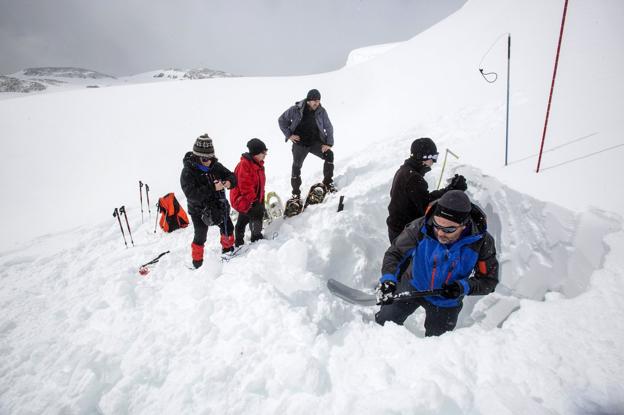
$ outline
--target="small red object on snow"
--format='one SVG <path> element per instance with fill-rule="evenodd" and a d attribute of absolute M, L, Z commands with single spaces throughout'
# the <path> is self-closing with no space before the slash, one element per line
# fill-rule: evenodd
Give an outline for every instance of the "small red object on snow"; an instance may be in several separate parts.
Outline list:
<path fill-rule="evenodd" d="M 143 276 L 146 276 L 149 272 L 149 268 L 145 266 L 143 266 L 139 268 L 139 274 Z"/>

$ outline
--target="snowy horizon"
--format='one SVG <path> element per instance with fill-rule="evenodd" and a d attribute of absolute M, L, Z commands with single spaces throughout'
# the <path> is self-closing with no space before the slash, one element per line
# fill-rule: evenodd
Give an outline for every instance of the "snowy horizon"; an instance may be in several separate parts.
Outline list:
<path fill-rule="evenodd" d="M 85 414 L 219 413 L 438 414 L 618 414 L 624 412 L 624 301 L 624 194 L 618 190 L 624 144 L 621 140 L 619 102 L 624 90 L 624 57 L 621 50 L 623 3 L 608 0 L 570 2 L 540 174 L 535 172 L 564 2 L 469 0 L 460 10 L 408 41 L 354 50 L 344 68 L 331 72 L 297 77 L 248 77 L 150 83 L 49 93 L 0 100 L 0 146 L 6 160 L 0 166 L 0 188 L 12 205 L 1 221 L 4 232 L 0 247 L 0 374 L 0 413 Z M 375 307 L 353 306 L 332 295 L 325 285 L 330 278 L 369 293 L 374 290 L 388 243 L 385 222 L 392 176 L 407 157 L 413 138 L 432 136 L 442 157 L 451 149 L 445 172 L 439 161 L 425 177 L 432 189 L 457 173 L 467 177 L 469 197 L 485 211 L 498 253 L 501 280 L 494 294 L 466 297 L 456 330 L 435 338 L 425 338 L 420 309 L 403 326 L 374 324 Z M 169 234 L 154 231 L 155 211 L 140 213 L 138 181 L 149 184 L 151 202 L 171 191 L 187 207 L 179 183 L 182 159 L 198 135 L 209 132 L 221 163 L 233 170 L 249 138 L 259 137 L 268 145 L 266 192 L 275 191 L 285 200 L 290 192 L 291 151 L 278 128 L 277 117 L 311 88 L 318 88 L 335 129 L 335 182 L 340 192 L 294 218 L 274 220 L 263 232 L 270 238 L 250 245 L 247 253 L 221 263 L 217 229 L 209 229 L 203 268 L 189 271 L 192 227 Z M 504 167 L 506 96 L 506 33 L 512 33 L 509 164 Z M 125 204 L 135 246 L 126 249 L 112 210 Z M 322 162 L 311 156 L 304 162 L 302 190 L 321 179 Z M 170 250 L 146 277 L 138 274 L 138 267 L 166 250 Z M 485 70 L 498 73 L 498 81 L 489 85 L 478 72 L 480 59 Z M 345 210 L 336 212 L 340 195 L 345 197 Z"/>

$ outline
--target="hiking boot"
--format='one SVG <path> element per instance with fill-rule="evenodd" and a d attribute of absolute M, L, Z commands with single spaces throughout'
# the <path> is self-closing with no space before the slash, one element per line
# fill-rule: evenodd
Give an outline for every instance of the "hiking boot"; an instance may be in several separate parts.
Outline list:
<path fill-rule="evenodd" d="M 196 269 L 202 266 L 203 264 L 203 260 L 193 260 L 192 263 L 195 269 Z"/>
<path fill-rule="evenodd" d="M 232 246 L 228 248 L 222 248 L 222 254 L 230 253 L 234 251 L 234 247 Z"/>
<path fill-rule="evenodd" d="M 257 241 L 260 240 L 264 239 L 264 236 L 261 234 L 257 235 L 252 235 L 251 240 L 252 243 Z"/>
<path fill-rule="evenodd" d="M 332 182 L 326 183 L 324 183 L 326 188 L 328 192 L 332 193 L 336 193 L 337 192 L 337 188 L 335 186 L 333 180 Z"/>

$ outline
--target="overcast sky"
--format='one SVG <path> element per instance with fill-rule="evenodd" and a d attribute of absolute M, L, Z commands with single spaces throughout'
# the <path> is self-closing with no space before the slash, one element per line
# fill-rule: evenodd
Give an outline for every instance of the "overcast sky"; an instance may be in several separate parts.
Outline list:
<path fill-rule="evenodd" d="M 204 67 L 221 70 L 241 75 L 291 75 L 324 72 L 343 66 L 349 50 L 368 45 L 406 40 L 460 8 L 466 0 L 185 0 L 175 1 L 153 0 L 0 0 L 0 74 L 9 74 L 28 67 L 47 66 L 77 66 L 119 76 L 173 67 L 186 69 Z"/>

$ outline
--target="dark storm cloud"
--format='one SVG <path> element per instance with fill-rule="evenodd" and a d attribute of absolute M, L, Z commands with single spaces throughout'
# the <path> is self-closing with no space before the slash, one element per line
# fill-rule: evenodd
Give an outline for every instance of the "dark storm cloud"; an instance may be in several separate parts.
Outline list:
<path fill-rule="evenodd" d="M 335 69 L 343 65 L 349 51 L 362 46 L 408 39 L 461 7 L 465 0 L 314 0 L 184 0 L 175 2 L 156 0 L 113 0 L 102 2 L 78 0 L 0 0 L 0 73 L 10 73 L 27 67 L 40 66 L 79 66 L 115 75 L 126 75 L 169 67 L 186 68 L 207 67 L 244 75 L 281 75 L 314 73 Z"/>

